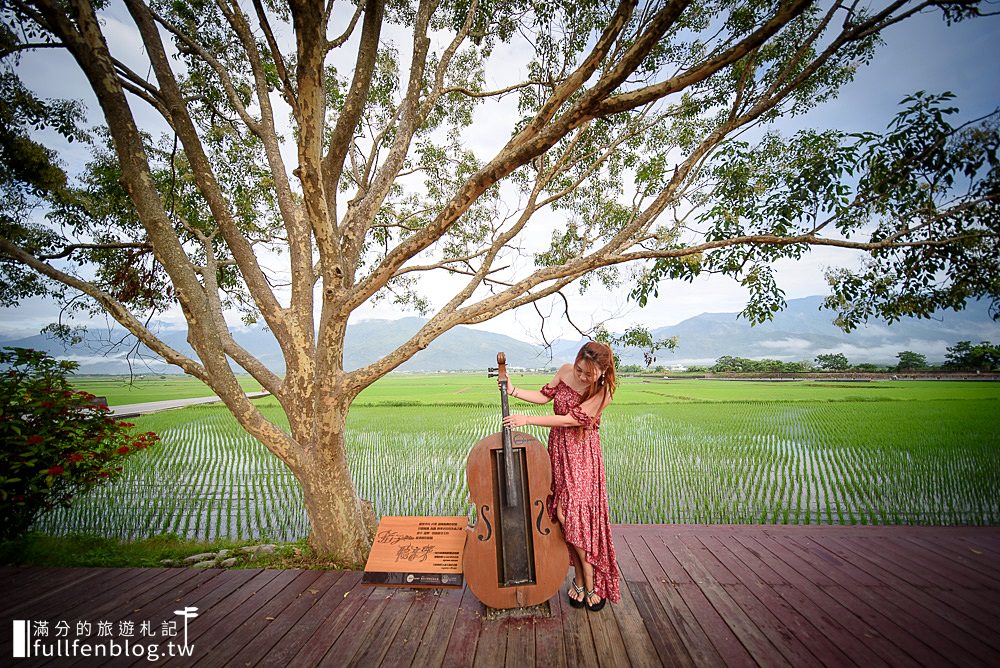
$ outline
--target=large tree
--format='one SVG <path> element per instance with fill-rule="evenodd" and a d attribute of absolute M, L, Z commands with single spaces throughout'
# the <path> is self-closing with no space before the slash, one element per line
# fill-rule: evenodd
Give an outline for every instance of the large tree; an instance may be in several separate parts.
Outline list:
<path fill-rule="evenodd" d="M 3 0 L 2 180 L 6 207 L 0 249 L 4 305 L 50 291 L 73 304 L 104 310 L 153 351 L 213 388 L 243 427 L 284 461 L 301 481 L 316 549 L 347 562 L 361 562 L 369 547 L 370 516 L 355 490 L 345 456 L 344 421 L 357 394 L 456 325 L 477 323 L 554 295 L 576 281 L 628 282 L 641 303 L 664 281 L 711 272 L 729 274 L 751 290 L 746 316 L 763 320 L 784 304 L 769 267 L 777 257 L 802 257 L 813 245 L 868 252 L 868 264 L 831 273 L 832 302 L 847 329 L 873 313 L 891 318 L 962 306 L 970 296 L 998 298 L 996 116 L 953 128 L 945 97 L 917 94 L 883 136 L 810 131 L 787 137 L 755 129 L 824 102 L 874 56 L 882 30 L 920 11 L 940 11 L 944 24 L 980 13 L 976 2 L 897 0 L 866 8 L 855 2 L 676 0 L 649 3 L 548 0 L 436 0 L 343 3 L 312 0 L 123 0 L 123 5 L 77 0 Z M 441 272 L 460 280 L 454 294 L 437 302 L 425 325 L 397 350 L 362 368 L 345 370 L 343 355 L 348 316 L 371 299 L 387 298 L 426 311 L 419 276 Z M 61 173 L 53 138 L 81 139 L 78 105 L 37 98 L 19 73 L 35 52 L 68 51 L 101 109 L 102 125 L 89 134 L 94 158 L 74 179 Z M 233 311 L 266 324 L 285 356 L 281 377 L 235 342 L 224 318 Z M 151 315 L 178 304 L 187 322 L 192 357 L 170 348 L 147 327 Z M 251 373 L 283 406 L 291 432 L 268 420 L 243 394 L 232 367 Z"/>

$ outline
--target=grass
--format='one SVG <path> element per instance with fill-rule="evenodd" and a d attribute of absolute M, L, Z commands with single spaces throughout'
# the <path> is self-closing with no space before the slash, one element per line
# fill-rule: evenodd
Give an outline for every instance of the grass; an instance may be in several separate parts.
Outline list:
<path fill-rule="evenodd" d="M 994 383 L 908 381 L 849 384 L 813 382 L 781 383 L 686 380 L 656 381 L 626 380 L 604 418 L 601 432 L 613 522 L 628 523 L 1000 524 L 1000 386 Z M 158 431 L 163 440 L 155 450 L 130 458 L 123 478 L 80 499 L 70 510 L 52 512 L 37 525 L 45 533 L 91 533 L 131 541 L 169 532 L 188 540 L 301 541 L 309 532 L 300 487 L 282 463 L 241 430 L 222 406 L 199 406 L 136 418 L 138 429 Z M 348 416 L 348 459 L 361 497 L 372 500 L 379 515 L 459 515 L 469 513 L 464 462 L 473 443 L 499 429 L 496 382 L 479 375 L 392 376 L 364 391 Z M 258 400 L 263 413 L 280 425 L 285 423 L 274 398 Z M 519 387 L 539 387 L 546 377 L 514 377 Z M 514 402 L 514 411 L 546 413 L 552 408 Z M 545 429 L 530 429 L 544 443 Z"/>
<path fill-rule="evenodd" d="M 109 405 L 114 406 L 177 399 L 204 397 L 215 395 L 213 391 L 196 378 L 179 374 L 166 374 L 162 375 L 136 377 L 132 379 L 125 376 L 74 376 L 72 380 L 76 389 L 83 390 L 98 396 L 106 397 Z M 255 392 L 261 389 L 259 384 L 249 376 L 238 377 L 241 386 L 248 392 Z"/>
<path fill-rule="evenodd" d="M 179 559 L 202 552 L 216 552 L 223 549 L 235 549 L 250 543 L 244 541 L 218 540 L 209 542 L 184 540 L 174 535 L 159 535 L 134 541 L 123 541 L 107 537 L 81 534 L 54 536 L 31 533 L 16 540 L 0 543 L 0 564 L 11 565 L 31 564 L 35 566 L 56 567 L 159 567 L 164 559 Z M 257 568 L 265 564 L 279 563 L 288 558 L 294 547 L 289 546 L 275 554 L 259 554 L 248 566 Z"/>

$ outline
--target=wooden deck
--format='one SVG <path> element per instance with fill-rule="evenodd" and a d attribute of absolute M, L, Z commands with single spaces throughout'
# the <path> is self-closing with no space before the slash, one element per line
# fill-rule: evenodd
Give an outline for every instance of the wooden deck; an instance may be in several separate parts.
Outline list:
<path fill-rule="evenodd" d="M 111 621 L 112 637 L 123 643 L 120 621 L 149 622 L 158 634 L 164 621 L 181 619 L 173 610 L 195 605 L 200 613 L 188 626 L 191 658 L 161 658 L 157 663 L 206 666 L 582 666 L 725 665 L 998 666 L 1000 657 L 1000 528 L 713 526 L 615 526 L 623 601 L 598 613 L 568 607 L 562 594 L 553 599 L 551 618 L 485 620 L 482 605 L 466 590 L 416 590 L 363 587 L 358 572 L 172 569 L 0 569 L 5 604 L 0 662 L 6 665 L 151 665 L 148 657 L 107 659 L 29 658 L 12 663 L 12 620 L 49 620 L 50 641 L 59 620 L 69 621 L 73 639 L 77 620 L 91 621 L 90 640 L 98 641 L 98 621 Z M 143 642 L 183 642 L 181 621 L 178 636 L 149 638 Z"/>

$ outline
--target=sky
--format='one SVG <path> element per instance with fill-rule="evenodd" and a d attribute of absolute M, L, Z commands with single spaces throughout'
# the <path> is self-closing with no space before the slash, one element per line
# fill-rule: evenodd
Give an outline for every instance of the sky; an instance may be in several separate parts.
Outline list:
<path fill-rule="evenodd" d="M 881 130 L 898 110 L 901 99 L 918 90 L 932 92 L 953 91 L 963 119 L 977 118 L 1000 107 L 1000 79 L 996 65 L 1000 60 L 1000 17 L 988 17 L 947 27 L 936 13 L 917 16 L 889 29 L 883 36 L 885 41 L 873 63 L 861 69 L 853 82 L 843 88 L 838 97 L 802 117 L 778 124 L 782 132 L 793 132 L 801 127 L 832 128 L 852 131 Z M 570 301 L 572 320 L 584 330 L 604 321 L 608 329 L 619 332 L 636 323 L 652 328 L 671 325 L 704 312 L 738 312 L 745 306 L 747 294 L 733 279 L 703 276 L 692 283 L 674 282 L 661 285 L 660 296 L 641 309 L 627 299 L 628 285 L 616 291 L 593 289 L 582 295 L 572 286 L 563 292 Z M 778 280 L 788 299 L 827 293 L 823 272 L 828 266 L 852 265 L 859 257 L 834 248 L 811 251 L 802 261 L 780 261 L 775 267 Z M 0 336 L 32 335 L 59 316 L 52 303 L 34 298 L 23 303 L 16 309 L 0 309 Z M 27 80 L 42 95 L 69 97 L 75 85 L 63 76 L 76 68 L 67 56 L 50 53 L 28 64 L 35 69 Z M 477 327 L 535 342 L 541 341 L 540 318 L 530 305 Z M 128 24 L 114 20 L 114 12 L 104 24 L 110 42 L 125 46 L 141 62 L 141 45 Z M 548 317 L 543 334 L 548 338 L 563 337 L 575 339 L 579 336 L 562 318 L 562 301 L 540 305 Z M 398 318 L 409 314 L 384 303 L 361 306 L 351 319 Z M 489 124 L 481 137 L 470 137 L 471 144 L 485 147 L 507 138 L 490 134 Z M 425 288 L 432 297 L 450 294 L 448 280 L 437 279 Z M 488 73 L 487 88 L 502 85 L 513 72 Z M 406 51 L 405 35 L 384 37 Z M 507 61 L 513 69 L 524 60 L 512 51 Z M 67 162 L 82 164 L 83 154 L 69 152 Z M 163 320 L 180 326 L 180 315 L 170 312 Z M 93 111 L 98 106 L 79 92 Z"/>

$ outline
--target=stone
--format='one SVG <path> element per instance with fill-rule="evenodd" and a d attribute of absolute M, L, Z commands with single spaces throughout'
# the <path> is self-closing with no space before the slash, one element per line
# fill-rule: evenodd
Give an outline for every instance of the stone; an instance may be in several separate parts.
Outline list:
<path fill-rule="evenodd" d="M 213 568 L 217 566 L 217 562 L 213 559 L 214 560 L 207 560 L 198 562 L 193 564 L 192 567 L 197 568 Z"/>
<path fill-rule="evenodd" d="M 201 553 L 189 556 L 184 559 L 184 562 L 189 564 L 206 561 L 207 560 L 215 560 L 217 557 L 216 553 L 212 552 L 213 553 Z"/>
<path fill-rule="evenodd" d="M 232 567 L 236 565 L 238 561 L 238 559 L 234 557 L 228 558 L 220 562 L 219 565 L 224 568 L 228 568 Z"/>
<path fill-rule="evenodd" d="M 160 561 L 161 565 L 165 567 L 173 567 L 178 564 L 176 564 L 175 560 L 171 559 L 164 559 Z"/>
<path fill-rule="evenodd" d="M 271 544 L 265 544 L 261 545 L 247 546 L 239 549 L 240 551 L 246 554 L 258 554 L 263 553 L 268 554 L 273 553 L 277 550 L 277 545 Z"/>
<path fill-rule="evenodd" d="M 231 550 L 227 549 L 222 549 L 216 555 L 218 559 L 224 559 L 228 558 L 231 553 Z"/>

